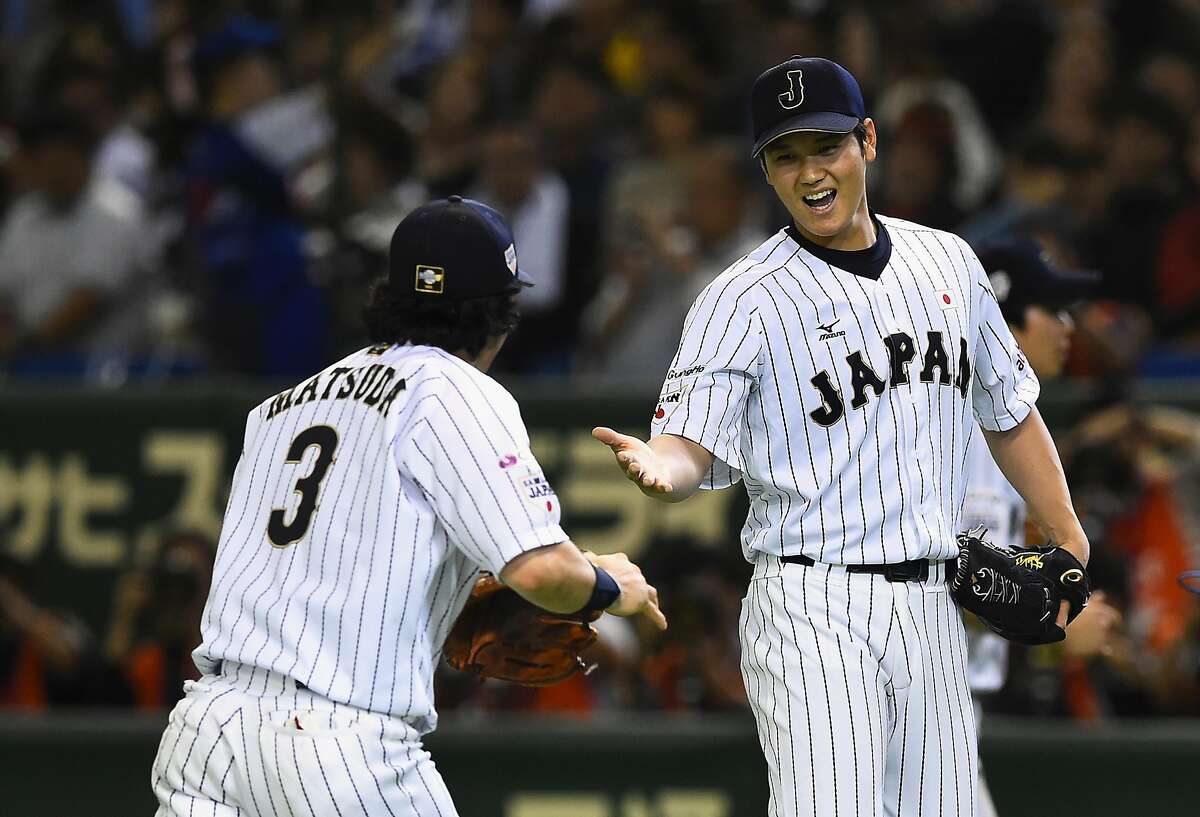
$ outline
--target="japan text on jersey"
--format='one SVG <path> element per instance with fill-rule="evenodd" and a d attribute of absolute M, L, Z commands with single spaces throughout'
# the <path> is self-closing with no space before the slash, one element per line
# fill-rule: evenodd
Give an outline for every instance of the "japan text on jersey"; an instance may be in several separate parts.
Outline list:
<path fill-rule="evenodd" d="M 990 430 L 1008 430 L 1025 418 L 1038 394 L 1038 382 L 1021 358 L 977 259 L 961 238 L 895 219 L 878 217 L 878 244 L 869 251 L 842 253 L 813 248 L 785 229 L 717 277 L 694 303 L 652 419 L 652 434 L 674 433 L 700 443 L 717 457 L 702 486 L 711 489 L 744 481 L 751 506 L 741 538 L 748 559 L 758 550 L 781 555 L 803 554 L 823 562 L 880 564 L 926 557 L 944 560 L 957 552 L 954 536 L 964 490 L 963 467 L 970 427 L 977 421 Z"/>

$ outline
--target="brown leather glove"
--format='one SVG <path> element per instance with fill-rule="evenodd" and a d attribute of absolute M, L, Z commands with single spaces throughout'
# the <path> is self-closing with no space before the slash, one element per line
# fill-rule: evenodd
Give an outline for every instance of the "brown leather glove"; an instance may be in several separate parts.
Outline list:
<path fill-rule="evenodd" d="M 486 573 L 480 577 L 456 623 L 447 637 L 443 651 L 448 663 L 457 670 L 528 686 L 547 686 L 563 681 L 579 671 L 589 672 L 590 668 L 579 655 L 596 641 L 598 634 L 591 623 L 602 614 L 598 611 L 586 614 L 555 614 L 531 604 L 490 574 Z"/>

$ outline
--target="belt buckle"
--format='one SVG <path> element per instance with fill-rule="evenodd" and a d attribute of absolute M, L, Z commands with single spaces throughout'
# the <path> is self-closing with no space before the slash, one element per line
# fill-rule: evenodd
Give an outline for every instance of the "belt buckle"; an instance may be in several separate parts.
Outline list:
<path fill-rule="evenodd" d="M 886 565 L 884 572 L 885 578 L 891 582 L 924 581 L 928 578 L 928 562 L 924 560 L 911 560 L 905 562 Z"/>

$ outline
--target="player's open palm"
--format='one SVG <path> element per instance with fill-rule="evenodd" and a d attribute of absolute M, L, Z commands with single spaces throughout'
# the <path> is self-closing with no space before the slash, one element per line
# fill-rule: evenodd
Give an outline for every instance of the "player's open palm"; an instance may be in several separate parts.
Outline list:
<path fill-rule="evenodd" d="M 636 437 L 619 433 L 608 427 L 595 427 L 592 432 L 593 437 L 611 448 L 624 474 L 648 495 L 670 493 L 673 489 L 664 466 L 658 456 L 646 442 Z"/>
<path fill-rule="evenodd" d="M 608 572 L 620 587 L 621 593 L 616 602 L 606 610 L 611 614 L 626 617 L 642 613 L 660 629 L 667 629 L 667 620 L 659 608 L 657 589 L 647 582 L 640 568 L 629 560 L 624 553 L 597 555 L 588 552 L 587 556 L 592 563 Z"/>

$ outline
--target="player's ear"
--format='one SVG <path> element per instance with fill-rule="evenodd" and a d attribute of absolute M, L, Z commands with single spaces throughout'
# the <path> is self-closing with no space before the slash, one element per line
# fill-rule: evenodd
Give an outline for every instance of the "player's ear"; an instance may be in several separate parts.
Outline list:
<path fill-rule="evenodd" d="M 865 135 L 863 143 L 863 151 L 865 160 L 869 163 L 875 161 L 877 154 L 877 134 L 874 120 L 868 117 L 863 120 L 863 126 L 865 131 Z"/>

